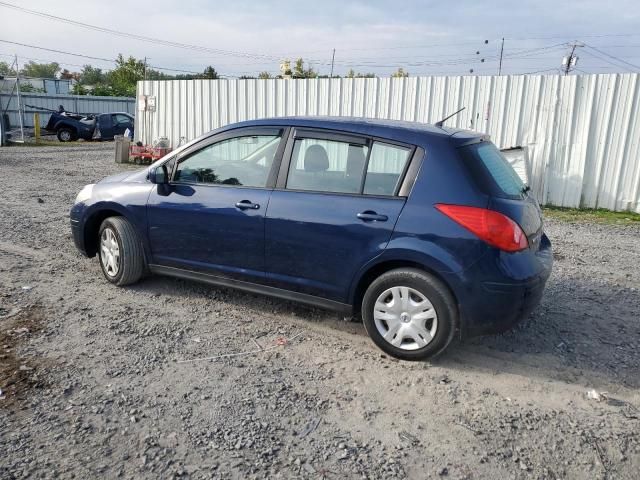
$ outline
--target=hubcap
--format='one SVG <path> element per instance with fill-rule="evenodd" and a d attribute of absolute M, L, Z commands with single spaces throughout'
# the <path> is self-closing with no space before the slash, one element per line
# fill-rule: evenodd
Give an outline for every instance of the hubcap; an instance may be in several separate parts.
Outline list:
<path fill-rule="evenodd" d="M 388 289 L 381 293 L 376 301 L 374 309 L 374 322 L 378 332 L 387 342 L 396 347 L 405 350 L 416 350 L 424 347 L 431 342 L 437 331 L 437 314 L 432 304 L 426 296 L 413 288 L 401 286 L 397 286 Z"/>
<path fill-rule="evenodd" d="M 118 243 L 115 234 L 111 228 L 105 228 L 101 236 L 100 249 L 101 253 L 100 258 L 104 270 L 109 277 L 115 277 L 118 273 L 119 270 L 120 256 Z"/>
<path fill-rule="evenodd" d="M 62 131 L 60 136 L 63 141 L 69 141 L 71 137 L 70 133 L 66 131 Z"/>

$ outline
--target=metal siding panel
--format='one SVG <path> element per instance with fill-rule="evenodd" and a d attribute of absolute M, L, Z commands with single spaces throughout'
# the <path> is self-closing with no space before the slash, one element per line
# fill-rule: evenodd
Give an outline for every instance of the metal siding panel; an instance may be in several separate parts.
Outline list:
<path fill-rule="evenodd" d="M 639 141 L 640 133 L 640 82 L 638 74 L 563 76 L 485 76 L 333 79 L 261 80 L 212 80 L 147 82 L 146 86 L 157 96 L 157 112 L 148 112 L 148 125 L 136 114 L 136 137 L 151 141 L 160 136 L 167 136 L 175 146 L 183 135 L 188 140 L 206 131 L 240 120 L 288 115 L 327 115 L 387 118 L 433 123 L 463 106 L 467 109 L 447 122 L 448 126 L 471 129 L 490 134 L 493 141 L 501 148 L 519 146 L 526 147 L 529 160 L 527 170 L 533 193 L 543 202 L 567 206 L 582 206 L 637 210 L 640 191 Z M 74 100 L 81 108 L 94 109 L 107 107 L 102 99 L 61 96 L 46 96 L 50 108 L 57 108 L 57 102 Z M 108 111 L 137 109 L 133 100 L 111 98 Z M 143 94 L 139 84 L 136 95 Z"/>

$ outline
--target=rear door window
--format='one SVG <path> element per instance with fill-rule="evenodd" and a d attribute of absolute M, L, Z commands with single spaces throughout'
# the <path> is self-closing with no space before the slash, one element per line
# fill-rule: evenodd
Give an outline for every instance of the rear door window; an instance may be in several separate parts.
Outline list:
<path fill-rule="evenodd" d="M 398 187 L 399 182 L 408 162 L 411 150 L 407 148 L 378 142 L 374 142 L 368 164 L 364 189 L 364 194 L 379 195 L 394 195 Z"/>
<path fill-rule="evenodd" d="M 339 141 L 310 138 L 295 139 L 289 173 L 286 185 L 287 189 L 341 193 L 360 193 L 368 151 L 368 146 Z"/>
<path fill-rule="evenodd" d="M 387 196 L 395 196 L 411 154 L 410 148 L 374 141 L 370 141 L 361 143 L 317 138 L 297 138 L 294 143 L 286 185 L 286 189 L 336 193 L 342 193 Z"/>
<path fill-rule="evenodd" d="M 504 194 L 510 196 L 521 196 L 525 185 L 508 161 L 494 144 L 490 142 L 482 142 L 461 148 L 463 153 L 470 167 L 477 172 L 478 164 L 482 165 L 485 171 L 493 181 L 498 189 Z"/>

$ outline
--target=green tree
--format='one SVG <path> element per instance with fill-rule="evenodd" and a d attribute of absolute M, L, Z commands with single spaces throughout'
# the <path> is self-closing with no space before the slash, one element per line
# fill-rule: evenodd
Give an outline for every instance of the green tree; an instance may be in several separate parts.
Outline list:
<path fill-rule="evenodd" d="M 9 63 L 2 61 L 0 61 L 0 75 L 7 76 L 15 76 L 16 74 L 15 70 L 13 69 Z"/>
<path fill-rule="evenodd" d="M 350 69 L 347 74 L 346 78 L 375 78 L 376 76 L 375 74 L 371 73 L 358 73 L 356 72 L 352 69 Z"/>
<path fill-rule="evenodd" d="M 154 69 L 147 67 L 146 74 L 145 76 L 147 80 L 170 80 L 175 78 L 174 76 L 167 74 L 164 73 Z"/>
<path fill-rule="evenodd" d="M 292 72 L 293 78 L 317 78 L 317 73 L 310 67 L 307 69 L 304 68 L 304 59 L 300 58 L 296 60 L 294 68 Z"/>
<path fill-rule="evenodd" d="M 87 86 L 93 86 L 106 83 L 106 76 L 102 69 L 94 67 L 90 65 L 84 65 L 81 71 L 79 80 L 82 85 Z"/>
<path fill-rule="evenodd" d="M 60 71 L 60 66 L 57 62 L 47 63 L 37 63 L 33 61 L 29 61 L 20 71 L 20 74 L 26 77 L 41 78 L 56 78 L 57 73 Z"/>
<path fill-rule="evenodd" d="M 71 89 L 71 93 L 75 95 L 87 95 L 88 91 L 83 85 L 79 83 L 75 83 Z"/>
<path fill-rule="evenodd" d="M 120 53 L 116 60 L 116 68 L 107 73 L 107 82 L 113 93 L 113 95 L 135 97 L 136 86 L 137 82 L 143 80 L 144 76 L 145 65 L 144 61 L 136 59 L 132 56 L 126 59 Z"/>
<path fill-rule="evenodd" d="M 219 76 L 215 69 L 211 66 L 209 66 L 204 69 L 203 76 L 202 78 L 207 79 L 219 79 Z"/>
<path fill-rule="evenodd" d="M 271 73 L 267 71 L 262 71 L 264 72 L 260 72 L 258 76 L 259 79 L 271 79 L 272 77 Z"/>
<path fill-rule="evenodd" d="M 97 84 L 99 85 L 95 85 L 91 91 L 91 94 L 97 96 L 114 96 L 119 94 L 114 93 L 114 92 L 110 85 L 104 84 Z"/>
<path fill-rule="evenodd" d="M 404 71 L 404 69 L 400 67 L 396 72 L 392 73 L 391 77 L 396 78 L 400 78 L 409 77 L 409 73 Z"/>
<path fill-rule="evenodd" d="M 45 93 L 45 91 L 43 88 L 39 88 L 32 85 L 28 83 L 22 83 L 21 81 L 20 85 L 20 89 L 22 93 Z"/>

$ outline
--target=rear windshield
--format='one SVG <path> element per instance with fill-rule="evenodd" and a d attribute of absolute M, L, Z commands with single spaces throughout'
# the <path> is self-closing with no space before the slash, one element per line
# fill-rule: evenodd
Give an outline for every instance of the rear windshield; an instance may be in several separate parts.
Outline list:
<path fill-rule="evenodd" d="M 523 194 L 524 183 L 507 160 L 493 143 L 489 142 L 482 142 L 462 148 L 463 155 L 472 169 L 477 171 L 478 163 L 484 166 L 484 170 L 491 178 L 499 190 L 504 194 L 510 196 L 519 196 Z"/>

